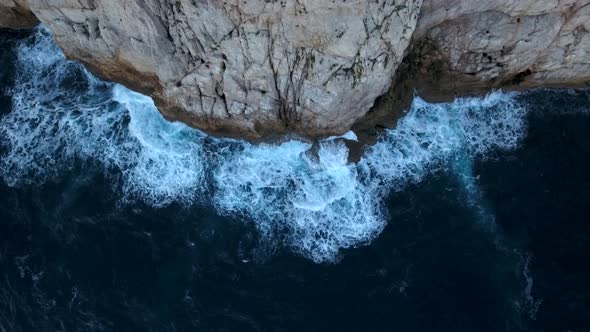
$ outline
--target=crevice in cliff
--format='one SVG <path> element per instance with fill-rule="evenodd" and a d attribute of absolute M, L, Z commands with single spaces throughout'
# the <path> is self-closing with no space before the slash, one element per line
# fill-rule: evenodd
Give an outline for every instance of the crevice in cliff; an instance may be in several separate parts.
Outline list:
<path fill-rule="evenodd" d="M 510 84 L 517 85 L 523 82 L 526 78 L 528 76 L 532 75 L 532 71 L 529 69 L 526 70 L 521 72 L 520 72 L 513 76 L 513 77 L 510 81 L 509 80 Z"/>
<path fill-rule="evenodd" d="M 267 42 L 267 55 L 270 68 L 272 73 L 272 77 L 273 85 L 277 99 L 276 99 L 278 111 L 278 117 L 279 121 L 284 122 L 285 117 L 285 113 L 287 110 L 288 105 L 286 100 L 287 96 L 282 95 L 278 77 L 279 73 L 278 65 L 274 62 L 274 45 L 275 41 L 271 33 L 269 32 Z M 271 27 L 269 26 L 266 28 L 270 31 Z"/>

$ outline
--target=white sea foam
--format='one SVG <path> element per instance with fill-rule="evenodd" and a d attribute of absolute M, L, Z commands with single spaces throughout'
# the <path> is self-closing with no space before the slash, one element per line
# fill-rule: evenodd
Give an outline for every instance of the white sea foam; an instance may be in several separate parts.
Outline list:
<path fill-rule="evenodd" d="M 330 141 L 338 139 L 343 139 L 351 141 L 355 141 L 358 142 L 358 138 L 356 134 L 351 130 L 340 136 L 331 136 L 326 139 L 326 141 Z"/>
<path fill-rule="evenodd" d="M 193 201 L 204 189 L 203 185 L 204 169 L 203 140 L 205 136 L 200 132 L 192 129 L 181 123 L 171 123 L 166 121 L 157 110 L 150 98 L 128 90 L 118 84 L 113 90 L 113 99 L 117 101 L 129 112 L 130 120 L 128 127 L 129 139 L 124 143 L 133 145 L 133 159 L 126 161 L 131 163 L 133 167 L 118 166 L 127 176 L 125 183 L 125 188 L 153 204 L 160 206 L 165 205 L 174 200 Z"/>
<path fill-rule="evenodd" d="M 452 162 L 466 154 L 471 158 L 484 156 L 488 152 L 495 149 L 514 149 L 526 132 L 526 109 L 516 103 L 512 94 L 495 92 L 483 98 L 468 98 L 458 99 L 451 103 L 431 104 L 419 98 L 415 98 L 409 113 L 402 118 L 395 129 L 388 129 L 380 141 L 369 149 L 360 162 L 360 166 L 369 178 L 374 177 L 380 178 L 379 186 L 385 184 L 389 187 L 396 188 L 409 182 L 419 181 L 435 167 L 446 166 L 443 162 Z"/>
<path fill-rule="evenodd" d="M 355 165 L 348 163 L 348 151 L 343 143 L 329 142 L 321 143 L 317 159 L 310 157 L 305 153 L 311 146 L 303 142 L 292 141 L 276 146 L 244 144 L 242 152 L 233 154 L 222 161 L 217 170 L 215 179 L 217 191 L 214 199 L 221 212 L 244 215 L 255 220 L 260 231 L 269 239 L 275 239 L 274 233 L 278 231 L 288 235 L 286 243 L 296 251 L 317 261 L 333 260 L 341 248 L 351 247 L 372 240 L 384 227 L 384 219 L 380 217 L 380 210 L 375 202 L 374 197 L 360 180 Z"/>
<path fill-rule="evenodd" d="M 83 152 L 94 154 L 96 149 L 100 148 L 104 136 L 117 136 L 118 132 L 115 128 L 116 123 L 121 117 L 124 111 L 114 112 L 108 110 L 109 99 L 101 96 L 100 89 L 106 86 L 89 86 L 89 81 L 83 77 L 84 72 L 80 67 L 67 62 L 61 53 L 44 31 L 40 29 L 34 39 L 21 43 L 18 52 L 18 69 L 15 79 L 15 85 L 11 92 L 13 105 L 13 111 L 1 119 L 0 133 L 9 152 L 1 159 L 2 178 L 11 185 L 24 181 L 35 181 L 56 175 L 66 167 L 71 167 L 72 157 Z M 75 86 L 87 85 L 88 94 L 78 95 L 65 86 Z"/>
<path fill-rule="evenodd" d="M 150 98 L 130 91 L 121 86 L 102 82 L 87 72 L 79 65 L 65 59 L 57 47 L 53 44 L 47 31 L 39 30 L 32 39 L 22 43 L 18 50 L 18 70 L 12 92 L 13 108 L 12 112 L 0 119 L 0 135 L 4 138 L 8 151 L 0 161 L 1 176 L 11 186 L 22 182 L 41 181 L 56 177 L 72 167 L 76 159 L 90 159 L 100 162 L 107 168 L 116 168 L 121 171 L 123 190 L 130 196 L 138 196 L 152 204 L 161 206 L 178 199 L 193 200 L 201 188 L 203 171 L 201 158 L 202 134 L 179 123 L 169 123 L 159 114 Z"/>
<path fill-rule="evenodd" d="M 459 99 L 452 103 L 432 105 L 416 97 L 411 109 L 395 129 L 386 130 L 377 144 L 368 148 L 358 163 L 348 163 L 348 148 L 340 140 L 330 139 L 320 142 L 316 157 L 309 154 L 310 144 L 296 140 L 277 145 L 255 145 L 237 140 L 212 138 L 182 124 L 165 121 L 148 98 L 118 86 L 101 82 L 87 73 L 78 65 L 65 60 L 46 32 L 39 31 L 33 41 L 20 45 L 18 57 L 18 73 L 13 93 L 13 111 L 0 119 L 0 133 L 7 151 L 0 160 L 0 176 L 11 186 L 53 179 L 72 167 L 77 160 L 91 160 L 120 175 L 117 182 L 128 199 L 141 199 L 158 207 L 177 201 L 188 203 L 209 199 L 220 213 L 252 220 L 263 238 L 286 245 L 295 251 L 318 262 L 335 260 L 340 250 L 368 243 L 382 231 L 386 222 L 382 202 L 390 191 L 403 189 L 408 183 L 417 182 L 439 168 L 453 168 L 454 164 L 484 157 L 494 150 L 515 148 L 525 132 L 525 109 L 516 103 L 513 95 L 496 92 L 484 98 Z M 355 134 L 349 133 L 343 138 L 356 139 Z"/>

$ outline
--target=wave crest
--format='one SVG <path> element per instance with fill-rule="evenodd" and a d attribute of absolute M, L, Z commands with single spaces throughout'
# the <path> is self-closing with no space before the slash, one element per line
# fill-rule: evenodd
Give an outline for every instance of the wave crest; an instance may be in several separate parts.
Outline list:
<path fill-rule="evenodd" d="M 410 110 L 394 129 L 387 129 L 376 144 L 368 148 L 358 163 L 348 163 L 348 147 L 334 138 L 320 142 L 316 158 L 309 155 L 310 143 L 294 140 L 278 145 L 254 145 L 240 140 L 213 138 L 179 123 L 166 122 L 156 109 L 151 99 L 117 85 L 101 82 L 78 64 L 66 60 L 52 41 L 48 31 L 38 30 L 36 34 L 19 46 L 16 81 L 12 93 L 12 111 L 0 118 L 0 135 L 4 140 L 6 151 L 0 160 L 0 177 L 11 186 L 44 182 L 61 176 L 79 160 L 98 162 L 118 176 L 116 182 L 128 200 L 140 199 L 155 206 L 164 206 L 173 202 L 202 203 L 212 202 L 219 213 L 253 220 L 261 235 L 269 241 L 280 242 L 297 252 L 318 262 L 336 260 L 340 250 L 368 243 L 384 229 L 387 220 L 381 203 L 392 190 L 400 190 L 409 183 L 421 181 L 427 175 L 458 160 L 480 158 L 495 150 L 516 148 L 526 131 L 526 109 L 515 101 L 514 95 L 496 92 L 484 98 L 458 99 L 452 103 L 430 104 L 419 98 L 415 99 Z"/>

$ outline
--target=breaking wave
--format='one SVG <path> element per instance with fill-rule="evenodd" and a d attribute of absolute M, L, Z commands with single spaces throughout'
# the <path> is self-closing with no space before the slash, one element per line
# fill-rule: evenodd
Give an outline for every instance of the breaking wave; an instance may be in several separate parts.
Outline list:
<path fill-rule="evenodd" d="M 458 170 L 468 181 L 466 186 L 476 186 L 471 171 L 473 159 L 485 157 L 495 150 L 515 149 L 526 132 L 526 109 L 517 103 L 513 94 L 495 92 L 484 98 L 458 99 L 451 103 L 431 104 L 419 98 L 415 99 L 410 110 L 399 122 L 396 128 L 386 130 L 375 145 L 368 147 L 358 163 L 348 162 L 348 149 L 341 139 L 328 139 L 319 143 L 317 155 L 310 154 L 311 143 L 294 140 L 277 145 L 255 145 L 239 140 L 214 138 L 180 123 L 166 122 L 156 109 L 151 99 L 120 86 L 100 81 L 78 64 L 67 60 L 52 42 L 49 33 L 41 29 L 18 47 L 18 71 L 11 94 L 13 103 L 11 112 L 0 118 L 0 131 L 5 151 L 0 160 L 0 177 L 11 186 L 38 184 L 57 179 L 81 161 L 98 162 L 123 194 L 125 201 L 140 200 L 157 207 L 176 202 L 188 204 L 212 204 L 220 214 L 252 220 L 263 237 L 268 241 L 277 242 L 317 262 L 335 261 L 340 250 L 368 243 L 382 231 L 387 221 L 383 202 L 389 193 L 420 181 L 430 174 L 442 169 Z M 355 135 L 350 133 L 343 138 L 355 139 Z"/>

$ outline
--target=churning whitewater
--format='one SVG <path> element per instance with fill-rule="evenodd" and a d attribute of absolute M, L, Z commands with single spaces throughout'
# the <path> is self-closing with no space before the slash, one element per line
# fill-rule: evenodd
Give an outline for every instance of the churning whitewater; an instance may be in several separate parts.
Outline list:
<path fill-rule="evenodd" d="M 79 163 L 96 163 L 117 176 L 110 176 L 114 189 L 122 193 L 121 203 L 139 200 L 158 207 L 176 202 L 213 205 L 220 214 L 253 221 L 265 241 L 287 246 L 296 252 L 317 262 L 334 261 L 341 249 L 367 244 L 382 231 L 387 220 L 382 203 L 390 192 L 420 181 L 426 176 L 441 169 L 455 171 L 464 183 L 468 197 L 477 197 L 477 180 L 471 174 L 473 161 L 496 151 L 516 148 L 526 132 L 526 109 L 516 102 L 513 94 L 495 92 L 484 98 L 459 99 L 452 103 L 432 104 L 416 97 L 410 110 L 394 129 L 385 130 L 376 144 L 367 148 L 358 164 L 348 162 L 348 149 L 341 140 L 331 139 L 320 142 L 317 157 L 310 155 L 311 143 L 294 140 L 277 145 L 256 145 L 240 140 L 215 138 L 179 123 L 170 123 L 163 119 L 150 98 L 130 91 L 121 86 L 100 81 L 78 64 L 67 60 L 53 43 L 47 31 L 41 29 L 19 46 L 17 72 L 13 89 L 7 92 L 12 96 L 12 111 L 0 118 L 0 132 L 4 150 L 0 160 L 0 176 L 10 186 L 34 185 L 58 179 Z"/>

